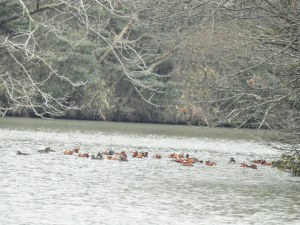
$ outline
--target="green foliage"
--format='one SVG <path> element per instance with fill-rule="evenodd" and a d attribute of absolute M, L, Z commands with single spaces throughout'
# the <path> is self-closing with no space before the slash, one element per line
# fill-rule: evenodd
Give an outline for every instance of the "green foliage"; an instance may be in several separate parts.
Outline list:
<path fill-rule="evenodd" d="M 60 38 L 53 34 L 54 35 L 49 36 L 46 41 L 49 43 L 47 44 L 54 45 L 55 45 L 55 48 L 61 48 L 58 50 L 64 50 L 68 48 L 69 47 L 70 47 L 67 41 Z"/>
<path fill-rule="evenodd" d="M 91 54 L 91 53 L 96 46 L 96 44 L 95 43 L 88 40 L 83 40 L 85 41 L 80 42 L 76 49 L 75 50 L 76 52 L 80 52 L 82 54 Z"/>
<path fill-rule="evenodd" d="M 282 170 L 290 173 L 295 176 L 300 176 L 300 153 L 298 150 L 294 150 L 289 153 L 283 154 L 282 153 L 281 160 L 278 160 L 272 163 L 272 165 L 276 167 L 280 170 Z"/>
<path fill-rule="evenodd" d="M 71 48 L 67 45 L 65 41 L 57 39 L 54 35 L 50 39 L 50 44 L 55 44 L 55 50 L 58 54 L 52 54 L 49 60 L 55 63 L 58 69 L 60 74 L 71 78 L 74 82 L 79 81 L 100 82 L 99 75 L 99 67 L 97 59 L 94 55 L 95 43 L 85 40 L 81 42 L 75 48 Z"/>
<path fill-rule="evenodd" d="M 12 13 L 11 15 L 12 11 L 14 11 L 18 9 L 20 9 L 20 3 L 15 3 L 13 4 L 8 4 L 0 5 L 0 13 L 1 17 L 12 15 Z"/>
<path fill-rule="evenodd" d="M 289 96 L 288 99 L 291 100 L 295 100 L 299 98 L 299 96 L 295 95 L 291 95 L 293 96 Z"/>
<path fill-rule="evenodd" d="M 295 64 L 289 64 L 287 68 L 287 71 L 291 73 L 292 72 L 294 72 L 298 70 L 299 68 L 299 63 Z"/>
<path fill-rule="evenodd" d="M 28 30 L 29 26 L 29 23 L 25 21 L 11 21 L 3 25 L 1 29 L 8 33 L 11 33 L 15 31 L 20 31 L 20 32 Z M 32 30 L 34 27 L 34 25 L 32 25 Z"/>
<path fill-rule="evenodd" d="M 19 20 L 14 20 L 3 24 L 0 28 L 0 30 L 2 30 L 8 33 L 12 33 L 15 31 L 21 31 L 21 32 L 26 30 L 29 28 L 29 24 L 27 21 Z M 13 15 L 20 11 L 21 10 L 20 3 L 16 3 L 12 4 L 8 4 L 0 5 L 0 14 L 2 18 L 8 17 Z M 34 28 L 34 25 L 32 25 L 32 28 Z"/>
<path fill-rule="evenodd" d="M 137 111 L 133 108 L 131 108 L 126 106 L 126 107 L 120 109 L 120 111 L 127 113 L 131 113 Z"/>

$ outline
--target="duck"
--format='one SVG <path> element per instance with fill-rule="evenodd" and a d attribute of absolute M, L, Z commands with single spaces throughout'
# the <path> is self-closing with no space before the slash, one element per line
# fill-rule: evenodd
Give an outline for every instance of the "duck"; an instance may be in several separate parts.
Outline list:
<path fill-rule="evenodd" d="M 110 150 L 108 151 L 109 152 L 105 151 L 101 154 L 107 155 L 111 155 L 115 154 L 115 152 Z"/>
<path fill-rule="evenodd" d="M 20 152 L 22 151 L 17 151 L 17 153 L 15 154 L 20 155 L 29 155 L 31 154 L 25 153 Z"/>
<path fill-rule="evenodd" d="M 205 161 L 205 164 L 209 166 L 212 166 L 217 164 L 215 162 Z"/>
<path fill-rule="evenodd" d="M 89 157 L 89 152 L 83 154 L 81 152 L 80 154 L 79 152 L 78 157 Z"/>
<path fill-rule="evenodd" d="M 138 151 L 134 151 L 133 153 L 132 151 L 132 157 L 134 157 L 134 158 L 138 156 Z"/>
<path fill-rule="evenodd" d="M 192 166 L 192 164 L 191 160 L 185 160 L 184 158 L 180 158 L 175 160 L 177 161 L 175 162 L 179 162 L 178 161 L 184 166 Z"/>
<path fill-rule="evenodd" d="M 38 150 L 39 153 L 49 153 L 51 151 L 44 149 L 46 150 Z"/>
<path fill-rule="evenodd" d="M 229 163 L 235 163 L 236 162 L 234 158 L 232 156 L 229 161 Z"/>
<path fill-rule="evenodd" d="M 38 152 L 43 153 L 56 152 L 55 150 L 51 150 L 51 148 L 49 147 L 47 147 L 43 150 L 38 150 Z"/>
<path fill-rule="evenodd" d="M 244 167 L 248 167 L 249 167 L 253 169 L 257 169 L 257 166 L 255 164 L 251 164 L 248 166 L 248 165 Z"/>
<path fill-rule="evenodd" d="M 175 156 L 175 152 L 170 154 L 169 153 L 168 158 L 174 158 Z"/>
<path fill-rule="evenodd" d="M 128 161 L 126 153 L 125 155 L 120 155 L 118 159 L 116 160 L 123 161 Z"/>
<path fill-rule="evenodd" d="M 153 158 L 161 159 L 161 154 L 155 154 L 154 153 Z"/>
<path fill-rule="evenodd" d="M 143 153 L 141 153 L 139 154 L 134 158 L 142 158 L 143 157 Z"/>
<path fill-rule="evenodd" d="M 178 157 L 178 155 L 176 153 L 173 158 L 177 159 Z"/>
<path fill-rule="evenodd" d="M 107 155 L 107 159 L 110 160 L 117 160 L 117 156 L 113 157 L 111 155 Z"/>
<path fill-rule="evenodd" d="M 171 161 L 179 163 L 181 162 L 181 160 L 177 158 L 175 160 L 174 157 Z"/>
<path fill-rule="evenodd" d="M 126 151 L 122 150 L 124 151 L 114 153 L 119 156 L 121 156 L 120 159 L 122 156 L 126 156 L 127 159 Z"/>
<path fill-rule="evenodd" d="M 103 160 L 101 159 L 103 159 L 102 155 L 101 157 L 97 157 L 96 155 L 96 157 L 93 155 L 91 155 L 91 159 Z"/>
<path fill-rule="evenodd" d="M 126 150 L 125 152 L 124 150 L 120 152 L 116 152 L 115 154 L 118 155 L 125 155 L 126 154 Z"/>
<path fill-rule="evenodd" d="M 46 147 L 45 150 L 48 150 L 50 152 L 56 152 L 56 151 L 51 149 L 50 147 Z"/>
<path fill-rule="evenodd" d="M 240 167 L 247 167 L 248 166 L 245 162 L 241 162 L 240 165 Z"/>
<path fill-rule="evenodd" d="M 181 161 L 183 162 L 181 162 L 183 166 L 193 166 L 191 162 Z"/>
<path fill-rule="evenodd" d="M 203 160 L 199 160 L 198 158 L 193 158 L 191 159 L 195 162 L 203 163 Z"/>
<path fill-rule="evenodd" d="M 72 150 L 76 153 L 79 153 L 80 148 L 74 148 L 74 150 Z"/>
<path fill-rule="evenodd" d="M 101 159 L 103 159 L 103 157 L 101 153 L 99 151 L 96 156 L 96 158 Z"/>
<path fill-rule="evenodd" d="M 252 161 L 255 163 L 261 163 L 266 160 L 259 159 L 257 160 Z"/>
<path fill-rule="evenodd" d="M 135 155 L 135 158 L 139 158 L 148 157 L 148 152 L 142 152 L 144 151 L 140 152 L 136 157 Z"/>
<path fill-rule="evenodd" d="M 261 164 L 264 165 L 272 165 L 272 163 L 270 162 L 262 161 Z"/>
<path fill-rule="evenodd" d="M 66 150 L 64 151 L 64 155 L 73 155 L 73 150 L 68 150 L 70 151 Z"/>
<path fill-rule="evenodd" d="M 198 163 L 203 163 L 203 160 L 199 160 L 198 158 L 194 157 L 192 157 L 188 154 L 186 155 L 187 157 L 186 156 L 187 160 L 191 161 L 193 163 L 200 162 Z"/>

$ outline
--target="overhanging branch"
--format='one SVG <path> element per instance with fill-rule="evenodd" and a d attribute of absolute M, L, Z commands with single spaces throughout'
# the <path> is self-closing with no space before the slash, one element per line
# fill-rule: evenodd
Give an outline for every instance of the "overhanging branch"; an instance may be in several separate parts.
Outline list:
<path fill-rule="evenodd" d="M 33 11 L 29 12 L 29 15 L 33 15 L 39 12 L 54 8 L 55 8 L 65 5 L 65 3 L 60 3 L 58 4 L 54 4 L 46 5 L 42 7 L 40 7 L 40 8 Z M 12 15 L 14 16 L 7 17 L 0 20 L 0 26 L 4 25 L 4 24 L 21 18 L 21 17 L 17 15 Z"/>

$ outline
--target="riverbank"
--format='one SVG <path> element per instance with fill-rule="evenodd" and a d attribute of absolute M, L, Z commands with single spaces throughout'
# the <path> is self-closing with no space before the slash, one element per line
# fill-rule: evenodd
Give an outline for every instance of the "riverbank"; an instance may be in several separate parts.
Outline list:
<path fill-rule="evenodd" d="M 230 122 L 217 122 L 216 118 L 208 120 L 203 118 L 198 115 L 184 115 L 179 116 L 175 111 L 171 113 L 170 109 L 166 117 L 162 117 L 159 113 L 155 113 L 141 114 L 126 113 L 122 112 L 111 114 L 106 115 L 106 116 L 101 113 L 92 116 L 88 116 L 84 113 L 81 114 L 79 110 L 76 114 L 75 111 L 67 111 L 65 116 L 56 117 L 48 115 L 45 115 L 46 118 L 57 119 L 77 120 L 92 121 L 97 121 L 120 122 L 140 123 L 161 124 L 184 125 L 190 125 L 200 127 L 207 127 L 211 126 L 218 127 L 237 128 L 238 127 L 244 129 L 256 129 L 260 126 L 260 122 L 258 119 L 252 118 L 245 122 L 242 117 L 238 120 L 234 120 Z M 7 117 L 41 118 L 31 113 L 7 113 Z M 263 125 L 260 129 L 268 129 L 268 127 Z"/>

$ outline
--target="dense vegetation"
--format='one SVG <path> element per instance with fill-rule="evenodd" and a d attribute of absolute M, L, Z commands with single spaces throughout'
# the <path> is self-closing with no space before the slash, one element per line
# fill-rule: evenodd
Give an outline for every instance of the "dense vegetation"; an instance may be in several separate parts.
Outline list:
<path fill-rule="evenodd" d="M 217 1 L 193 0 L 188 1 L 174 0 L 154 0 L 150 1 L 118 0 L 0 0 L 0 115 L 29 116 L 99 120 L 170 123 L 215 126 L 228 126 L 271 130 L 264 139 L 275 147 L 292 152 L 283 156 L 284 164 L 278 166 L 297 175 L 300 133 L 299 100 L 299 61 L 300 3 L 292 0 L 221 0 Z"/>

